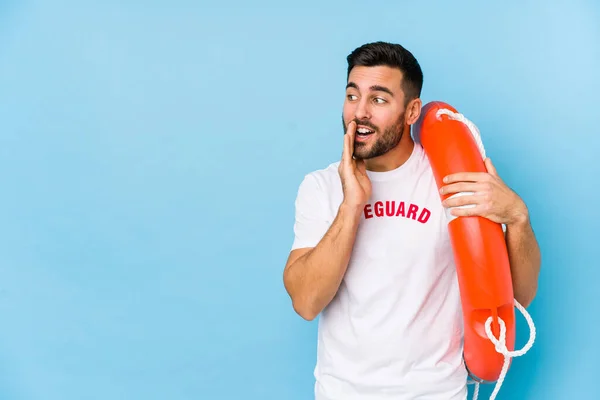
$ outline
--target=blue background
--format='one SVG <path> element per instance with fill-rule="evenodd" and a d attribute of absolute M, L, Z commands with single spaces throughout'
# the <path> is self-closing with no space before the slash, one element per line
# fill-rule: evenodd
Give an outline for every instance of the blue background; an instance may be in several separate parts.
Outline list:
<path fill-rule="evenodd" d="M 381 39 L 402 43 L 415 53 L 425 72 L 424 100 L 449 101 L 479 126 L 488 152 L 502 177 L 527 201 L 544 256 L 538 297 L 530 309 L 539 332 L 533 350 L 515 361 L 498 399 L 600 399 L 598 356 L 600 352 L 597 284 L 600 279 L 598 235 L 598 161 L 593 159 L 600 147 L 597 98 L 600 88 L 600 4 L 590 1 L 416 2 L 323 2 L 301 3 L 156 1 L 2 1 L 0 5 L 0 394 L 1 400 L 150 399 L 309 399 L 312 394 L 317 325 L 295 315 L 282 283 L 282 271 L 292 239 L 293 202 L 303 174 L 337 160 L 341 153 L 341 115 L 347 54 L 360 44 Z M 529 335 L 524 319 L 519 318 L 519 348 Z M 490 394 L 491 387 L 484 388 L 480 400 Z"/>

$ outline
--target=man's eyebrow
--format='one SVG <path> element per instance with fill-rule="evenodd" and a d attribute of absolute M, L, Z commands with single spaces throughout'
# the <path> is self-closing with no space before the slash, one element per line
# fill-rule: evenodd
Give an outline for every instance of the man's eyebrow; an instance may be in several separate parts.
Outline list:
<path fill-rule="evenodd" d="M 371 92 L 372 91 L 381 91 L 387 93 L 393 97 L 394 95 L 392 91 L 386 87 L 379 85 L 374 85 L 370 87 Z M 347 86 L 346 84 L 346 89 L 352 87 L 350 88 L 354 88 L 358 90 L 358 86 L 353 82 L 348 82 Z"/>
<path fill-rule="evenodd" d="M 392 91 L 386 87 L 378 85 L 375 85 L 370 87 L 370 90 L 375 91 L 381 91 L 385 92 L 389 94 L 393 97 L 394 95 Z"/>

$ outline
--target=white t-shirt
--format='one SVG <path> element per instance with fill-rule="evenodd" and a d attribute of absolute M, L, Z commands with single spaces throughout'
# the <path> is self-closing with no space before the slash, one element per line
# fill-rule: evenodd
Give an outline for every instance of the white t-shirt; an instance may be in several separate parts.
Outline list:
<path fill-rule="evenodd" d="M 389 172 L 368 172 L 372 185 L 372 195 L 363 212 L 350 262 L 338 292 L 332 301 L 322 312 L 319 319 L 317 363 L 315 371 L 315 400 L 400 400 L 417 399 L 440 400 L 464 400 L 467 396 L 467 372 L 463 363 L 462 309 L 452 250 L 447 227 L 448 219 L 442 206 L 430 164 L 421 146 L 416 142 L 412 154 L 402 166 Z M 306 175 L 299 188 L 296 204 L 293 249 L 316 246 L 334 220 L 343 197 L 337 162 Z"/>

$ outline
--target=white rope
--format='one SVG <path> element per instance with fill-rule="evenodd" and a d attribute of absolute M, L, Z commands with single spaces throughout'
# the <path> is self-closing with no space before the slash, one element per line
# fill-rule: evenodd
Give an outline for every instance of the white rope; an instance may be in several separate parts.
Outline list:
<path fill-rule="evenodd" d="M 442 115 L 446 115 L 450 118 L 464 123 L 469 129 L 475 141 L 483 159 L 487 158 L 486 157 L 485 150 L 483 144 L 480 133 L 477 127 L 469 120 L 461 114 L 453 112 L 447 109 L 438 109 L 436 116 L 439 120 Z"/>
<path fill-rule="evenodd" d="M 524 307 L 515 299 L 514 302 L 516 307 L 522 314 L 526 320 L 530 330 L 530 337 L 527 343 L 521 350 L 509 351 L 506 345 L 506 326 L 504 321 L 498 316 L 498 322 L 500 326 L 499 338 L 496 338 L 491 330 L 491 324 L 493 321 L 493 317 L 488 317 L 485 324 L 485 330 L 488 337 L 495 346 L 496 351 L 504 356 L 504 363 L 501 372 L 494 389 L 490 397 L 490 400 L 494 400 L 499 392 L 507 373 L 511 358 L 522 356 L 530 350 L 536 338 L 536 329 L 531 317 Z M 475 381 L 475 384 L 473 400 L 477 400 L 479 391 L 479 383 Z"/>
<path fill-rule="evenodd" d="M 494 343 L 496 351 L 504 355 L 505 359 L 504 364 L 494 390 L 489 400 L 494 400 L 496 397 L 504 380 L 510 363 L 510 358 L 517 357 L 524 355 L 532 346 L 535 340 L 536 334 L 536 329 L 532 319 L 523 306 L 515 300 L 515 305 L 525 318 L 530 330 L 530 337 L 527 343 L 521 350 L 513 351 L 508 350 L 505 343 L 505 337 L 506 329 L 504 321 L 498 316 L 498 321 L 501 329 L 499 338 L 494 337 L 490 327 L 492 321 L 492 317 L 489 317 L 485 325 L 486 334 L 490 340 Z"/>
<path fill-rule="evenodd" d="M 514 305 L 522 314 L 526 320 L 530 330 L 530 337 L 527 343 L 521 350 L 515 351 L 509 351 L 506 345 L 506 326 L 504 321 L 498 316 L 498 322 L 500 326 L 499 338 L 496 338 L 491 330 L 491 323 L 494 321 L 492 315 L 486 320 L 485 327 L 486 334 L 495 346 L 496 351 L 504 356 L 504 363 L 494 389 L 489 400 L 495 399 L 503 383 L 507 373 L 511 358 L 522 356 L 532 347 L 536 337 L 536 329 L 531 317 L 524 307 L 514 298 Z M 463 122 L 469 129 L 475 141 L 483 159 L 486 159 L 485 151 L 478 128 L 469 120 L 461 114 L 453 112 L 447 109 L 438 109 L 436 116 L 439 120 L 442 115 L 446 115 L 451 119 Z M 473 400 L 477 400 L 479 393 L 479 382 L 475 382 Z"/>
<path fill-rule="evenodd" d="M 473 400 L 477 400 L 479 393 L 479 383 L 475 382 L 475 383 L 474 391 Z"/>

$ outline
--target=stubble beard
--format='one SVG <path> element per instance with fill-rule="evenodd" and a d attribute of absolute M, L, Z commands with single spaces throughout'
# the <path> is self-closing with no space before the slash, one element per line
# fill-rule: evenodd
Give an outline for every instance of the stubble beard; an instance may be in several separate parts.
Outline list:
<path fill-rule="evenodd" d="M 385 154 L 389 151 L 397 146 L 401 140 L 404 134 L 405 124 L 405 112 L 403 112 L 392 126 L 386 128 L 382 135 L 380 135 L 380 130 L 368 121 L 361 121 L 354 119 L 357 125 L 362 125 L 374 130 L 375 132 L 371 135 L 378 135 L 374 143 L 370 144 L 355 141 L 354 146 L 354 151 L 353 155 L 356 159 L 360 159 L 364 160 L 377 157 Z M 345 133 L 347 129 L 347 125 L 345 124 L 342 115 L 342 120 L 344 132 Z"/>

